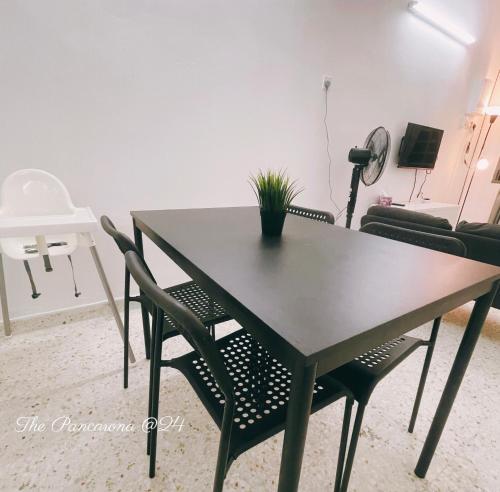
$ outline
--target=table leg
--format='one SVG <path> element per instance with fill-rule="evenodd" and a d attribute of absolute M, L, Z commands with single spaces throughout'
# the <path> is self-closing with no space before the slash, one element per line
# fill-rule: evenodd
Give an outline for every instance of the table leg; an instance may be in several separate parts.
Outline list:
<path fill-rule="evenodd" d="M 2 311 L 2 315 L 4 328 L 4 332 L 6 336 L 10 336 L 11 334 L 10 318 L 9 317 L 7 297 L 4 269 L 3 268 L 3 263 L 2 256 L 0 253 L 0 298 Z"/>
<path fill-rule="evenodd" d="M 293 492 L 298 490 L 303 454 L 306 437 L 316 375 L 317 364 L 306 366 L 298 363 L 293 371 L 287 414 L 285 432 L 282 453 L 278 489 L 279 492 Z"/>
<path fill-rule="evenodd" d="M 150 360 L 151 332 L 149 314 L 146 306 L 141 302 L 141 307 L 143 326 L 145 346 L 146 358 Z M 142 257 L 144 257 L 143 245 L 142 236 L 142 232 L 136 225 L 135 220 L 133 220 L 134 236 L 134 240 L 137 248 Z M 144 294 L 140 291 L 141 296 Z"/>
<path fill-rule="evenodd" d="M 95 245 L 91 245 L 90 249 L 93 259 L 108 300 L 109 305 L 111 309 L 120 333 L 123 340 L 124 338 L 124 330 L 123 326 L 122 321 L 117 308 L 108 282 L 104 271 Z M 134 354 L 129 343 L 129 360 L 132 364 L 136 362 Z"/>
<path fill-rule="evenodd" d="M 462 339 L 446 384 L 422 450 L 414 473 L 420 478 L 424 478 L 427 472 L 452 407 L 481 331 L 483 325 L 495 295 L 498 287 L 498 283 L 496 283 L 490 292 L 477 299 Z"/>

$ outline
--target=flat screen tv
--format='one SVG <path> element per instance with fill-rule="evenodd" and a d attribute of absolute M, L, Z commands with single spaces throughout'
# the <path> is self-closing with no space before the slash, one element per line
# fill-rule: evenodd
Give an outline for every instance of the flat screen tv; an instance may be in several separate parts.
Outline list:
<path fill-rule="evenodd" d="M 402 140 L 399 155 L 398 167 L 409 168 L 416 168 L 433 169 L 437 158 L 443 134 L 443 130 L 433 128 L 412 123 L 408 123 L 405 134 Z"/>

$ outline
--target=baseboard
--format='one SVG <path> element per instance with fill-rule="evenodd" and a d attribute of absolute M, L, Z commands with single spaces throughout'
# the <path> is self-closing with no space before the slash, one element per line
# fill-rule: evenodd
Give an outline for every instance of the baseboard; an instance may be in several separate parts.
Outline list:
<path fill-rule="evenodd" d="M 22 322 L 33 320 L 44 317 L 57 315 L 66 316 L 76 315 L 88 311 L 97 310 L 107 305 L 108 303 L 107 299 L 103 299 L 103 300 L 90 303 L 47 311 L 21 316 L 10 318 L 11 323 Z M 114 298 L 114 299 L 118 309 L 122 310 L 124 297 Z M 3 327 L 3 323 L 0 323 L 0 327 Z"/>

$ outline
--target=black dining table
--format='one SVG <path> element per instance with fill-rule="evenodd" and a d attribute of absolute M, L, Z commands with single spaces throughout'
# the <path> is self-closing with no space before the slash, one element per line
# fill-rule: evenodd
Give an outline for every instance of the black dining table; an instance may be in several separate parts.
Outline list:
<path fill-rule="evenodd" d="M 500 281 L 500 268 L 490 265 L 291 215 L 287 216 L 282 236 L 278 238 L 262 237 L 259 212 L 257 207 L 132 211 L 136 246 L 143 252 L 143 233 L 225 309 L 236 320 L 291 370 L 292 380 L 280 468 L 278 491 L 297 491 L 315 379 L 374 347 L 395 338 L 472 300 L 475 304 L 454 361 L 415 470 L 417 476 L 424 477 L 428 469 Z"/>

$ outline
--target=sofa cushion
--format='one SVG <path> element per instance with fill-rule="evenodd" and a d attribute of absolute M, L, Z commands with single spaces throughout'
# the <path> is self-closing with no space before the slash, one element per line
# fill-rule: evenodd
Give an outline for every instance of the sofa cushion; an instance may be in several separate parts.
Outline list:
<path fill-rule="evenodd" d="M 456 231 L 459 232 L 478 235 L 495 239 L 500 241 L 500 225 L 496 224 L 482 223 L 473 222 L 469 223 L 465 221 L 461 221 L 456 227 Z"/>
<path fill-rule="evenodd" d="M 449 230 L 452 230 L 452 226 L 447 219 L 419 212 L 403 209 L 405 208 L 393 207 L 387 207 L 376 205 L 369 207 L 367 214 L 370 215 L 378 216 L 405 222 L 415 223 L 426 226 Z"/>

